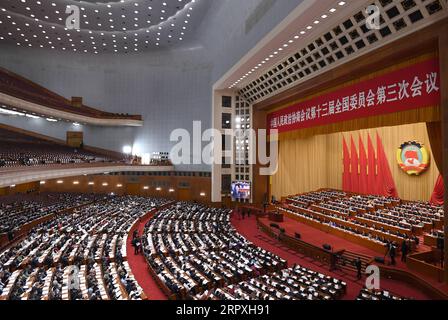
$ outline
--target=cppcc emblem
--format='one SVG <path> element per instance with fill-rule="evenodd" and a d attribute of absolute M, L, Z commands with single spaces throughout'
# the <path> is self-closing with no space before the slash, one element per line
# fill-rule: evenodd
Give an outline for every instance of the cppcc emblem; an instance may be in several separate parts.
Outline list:
<path fill-rule="evenodd" d="M 405 143 L 401 145 L 397 152 L 397 160 L 399 165 L 403 171 L 410 175 L 419 175 L 428 169 L 429 165 L 429 154 L 425 147 L 421 144 L 415 141 L 411 141 Z"/>

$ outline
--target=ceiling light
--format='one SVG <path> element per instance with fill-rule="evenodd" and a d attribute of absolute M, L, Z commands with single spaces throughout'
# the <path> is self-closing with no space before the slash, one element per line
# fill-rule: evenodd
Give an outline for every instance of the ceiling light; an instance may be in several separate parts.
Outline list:
<path fill-rule="evenodd" d="M 29 114 L 25 114 L 26 117 L 34 119 L 39 119 L 40 117 L 35 115 Z"/>

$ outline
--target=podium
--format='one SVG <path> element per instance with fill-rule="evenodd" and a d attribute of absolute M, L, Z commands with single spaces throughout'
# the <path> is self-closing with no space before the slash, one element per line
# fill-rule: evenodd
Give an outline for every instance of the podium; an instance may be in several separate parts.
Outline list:
<path fill-rule="evenodd" d="M 284 214 L 280 213 L 276 211 L 271 211 L 267 214 L 269 214 L 269 220 L 273 222 L 284 222 Z"/>

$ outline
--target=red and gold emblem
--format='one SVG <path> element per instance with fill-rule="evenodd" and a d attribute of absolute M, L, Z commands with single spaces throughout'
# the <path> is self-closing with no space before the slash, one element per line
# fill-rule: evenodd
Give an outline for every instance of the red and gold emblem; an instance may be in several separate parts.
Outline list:
<path fill-rule="evenodd" d="M 419 175 L 425 171 L 426 171 L 429 166 L 429 154 L 425 147 L 421 144 L 415 141 L 411 141 L 403 144 L 401 146 L 397 151 L 397 160 L 399 165 L 403 171 L 410 175 Z"/>

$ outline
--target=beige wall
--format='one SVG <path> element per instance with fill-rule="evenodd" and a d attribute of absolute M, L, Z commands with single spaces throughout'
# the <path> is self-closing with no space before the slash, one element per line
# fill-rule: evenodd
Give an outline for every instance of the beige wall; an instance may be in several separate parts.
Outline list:
<path fill-rule="evenodd" d="M 313 136 L 301 139 L 287 139 L 280 141 L 279 170 L 276 175 L 272 177 L 272 194 L 278 198 L 299 193 L 307 192 L 323 188 L 329 188 L 342 189 L 343 156 L 342 143 L 343 136 L 350 142 L 350 134 L 353 135 L 357 148 L 359 133 L 362 137 L 367 151 L 367 134 L 370 133 L 376 151 L 376 131 L 382 139 L 385 150 L 398 191 L 400 197 L 409 200 L 429 200 L 439 173 L 432 155 L 431 149 L 425 123 L 414 124 L 380 128 Z M 429 170 L 420 176 L 410 176 L 401 170 L 396 161 L 396 152 L 402 143 L 410 140 L 415 140 L 424 144 L 431 155 L 431 160 Z"/>

